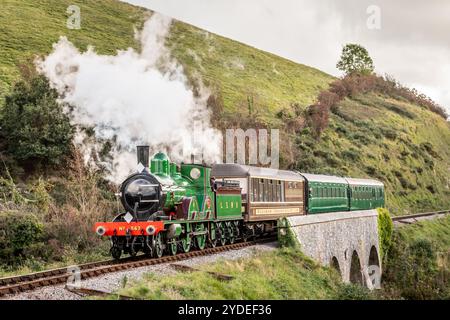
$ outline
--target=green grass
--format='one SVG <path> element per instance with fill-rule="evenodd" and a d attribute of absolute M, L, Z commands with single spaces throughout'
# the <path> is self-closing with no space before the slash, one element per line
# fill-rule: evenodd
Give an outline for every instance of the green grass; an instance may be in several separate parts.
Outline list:
<path fill-rule="evenodd" d="M 289 249 L 278 249 L 272 252 L 257 253 L 254 257 L 241 259 L 232 261 L 228 260 L 219 261 L 213 264 L 203 265 L 196 267 L 202 270 L 214 271 L 235 277 L 230 281 L 221 281 L 204 272 L 180 273 L 170 276 L 160 276 L 150 273 L 146 275 L 142 281 L 127 283 L 123 289 L 119 290 L 119 294 L 146 299 L 230 299 L 247 300 L 270 299 L 280 300 L 291 299 L 334 299 L 343 295 L 348 291 L 347 286 L 342 285 L 339 276 L 336 271 L 322 267 L 303 255 L 300 251 Z"/>
<path fill-rule="evenodd" d="M 440 252 L 450 252 L 450 215 L 445 217 L 431 220 L 422 221 L 422 222 L 397 228 L 395 232 L 402 236 L 402 237 L 406 242 L 411 243 L 417 240 L 422 239 L 426 239 L 432 242 L 436 248 Z"/>
<path fill-rule="evenodd" d="M 296 63 L 199 29 L 177 21 L 172 28 L 167 44 L 172 49 L 172 54 L 183 66 L 192 84 L 200 79 L 211 91 L 215 99 L 209 104 L 214 112 L 213 122 L 218 128 L 243 127 L 281 128 L 281 166 L 285 168 L 317 173 L 325 173 L 359 177 L 372 177 L 385 181 L 387 189 L 387 206 L 394 215 L 407 213 L 450 208 L 450 124 L 431 112 L 396 97 L 388 97 L 373 93 L 355 96 L 340 103 L 339 112 L 331 115 L 330 125 L 319 141 L 312 138 L 308 129 L 296 133 L 276 114 L 282 110 L 295 115 L 294 105 L 303 110 L 315 101 L 319 92 L 327 87 L 335 78 L 316 69 Z M 141 27 L 149 11 L 113 0 L 93 1 L 3 0 L 0 20 L 0 102 L 12 84 L 19 76 L 18 65 L 37 55 L 47 54 L 61 35 L 65 35 L 82 51 L 89 45 L 94 45 L 99 53 L 114 54 L 116 50 L 139 46 L 134 38 L 134 29 Z M 81 30 L 70 30 L 66 28 L 66 8 L 73 3 L 81 8 Z"/>
<path fill-rule="evenodd" d="M 52 49 L 52 44 L 56 42 L 60 36 L 65 36 L 83 51 L 90 45 L 94 46 L 101 54 L 113 54 L 119 49 L 124 49 L 137 46 L 134 36 L 134 28 L 140 27 L 144 19 L 144 9 L 137 8 L 117 1 L 111 0 L 94 1 L 68 0 L 55 1 L 49 0 L 31 0 L 27 1 L 15 0 L 2 0 L 0 15 L 0 72 L 0 96 L 4 96 L 13 82 L 17 79 L 19 74 L 17 66 L 31 59 L 35 56 L 49 53 Z M 78 5 L 81 10 L 81 30 L 71 30 L 66 27 L 66 23 L 69 16 L 66 12 L 69 5 Z"/>

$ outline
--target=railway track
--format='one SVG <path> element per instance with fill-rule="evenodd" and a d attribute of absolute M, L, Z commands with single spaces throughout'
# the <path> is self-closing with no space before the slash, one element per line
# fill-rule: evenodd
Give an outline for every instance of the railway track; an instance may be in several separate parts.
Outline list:
<path fill-rule="evenodd" d="M 410 215 L 391 217 L 394 223 L 405 224 L 410 224 L 415 223 L 419 221 L 431 218 L 441 217 L 450 214 L 450 210 L 444 210 L 442 211 L 430 212 L 414 214 Z"/>
<path fill-rule="evenodd" d="M 172 256 L 164 256 L 160 258 L 150 258 L 143 256 L 122 259 L 118 261 L 112 260 L 106 260 L 78 265 L 80 278 L 82 280 L 100 276 L 104 274 L 111 273 L 141 267 L 153 265 L 180 261 L 199 256 L 204 256 L 227 251 L 240 249 L 258 244 L 275 241 L 277 238 L 271 237 L 252 241 L 242 242 L 200 250 L 193 251 Z M 74 274 L 69 271 L 70 267 L 56 269 L 24 275 L 2 278 L 0 278 L 0 297 L 7 295 L 12 295 L 48 286 L 63 284 L 67 283 L 69 279 Z"/>

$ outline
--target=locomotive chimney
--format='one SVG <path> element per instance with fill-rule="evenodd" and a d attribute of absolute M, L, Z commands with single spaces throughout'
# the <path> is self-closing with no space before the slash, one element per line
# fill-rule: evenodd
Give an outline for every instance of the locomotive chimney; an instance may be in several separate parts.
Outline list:
<path fill-rule="evenodd" d="M 149 146 L 137 146 L 137 160 L 138 164 L 140 163 L 146 168 L 150 167 L 149 166 Z"/>

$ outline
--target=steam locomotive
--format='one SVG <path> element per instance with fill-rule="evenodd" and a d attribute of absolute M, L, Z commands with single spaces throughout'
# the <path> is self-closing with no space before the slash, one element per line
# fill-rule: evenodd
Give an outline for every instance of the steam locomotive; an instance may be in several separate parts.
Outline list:
<path fill-rule="evenodd" d="M 125 212 L 116 216 L 112 222 L 97 222 L 93 228 L 98 235 L 110 237 L 111 243 L 110 252 L 114 259 L 119 259 L 123 253 L 135 256 L 139 251 L 151 256 L 160 257 L 166 252 L 174 256 L 179 252 L 189 252 L 193 247 L 202 250 L 207 246 L 213 247 L 257 237 L 276 232 L 278 218 L 282 217 L 333 212 L 340 212 L 372 209 L 384 206 L 385 197 L 383 182 L 367 179 L 353 179 L 330 176 L 306 174 L 290 171 L 263 168 L 234 164 L 217 164 L 210 167 L 200 164 L 182 164 L 178 166 L 162 153 L 158 153 L 150 160 L 148 146 L 138 146 L 137 150 L 138 160 L 138 171 L 127 178 L 121 185 L 119 195 Z"/>

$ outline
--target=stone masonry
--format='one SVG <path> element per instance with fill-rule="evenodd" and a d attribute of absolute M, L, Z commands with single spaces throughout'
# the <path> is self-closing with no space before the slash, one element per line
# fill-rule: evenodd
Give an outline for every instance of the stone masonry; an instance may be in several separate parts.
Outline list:
<path fill-rule="evenodd" d="M 339 270 L 344 282 L 351 282 L 363 284 L 371 289 L 378 286 L 381 275 L 381 270 L 377 218 L 377 210 L 367 210 L 365 211 L 341 212 L 290 217 L 287 219 L 299 242 L 303 252 L 323 265 L 328 265 Z"/>

